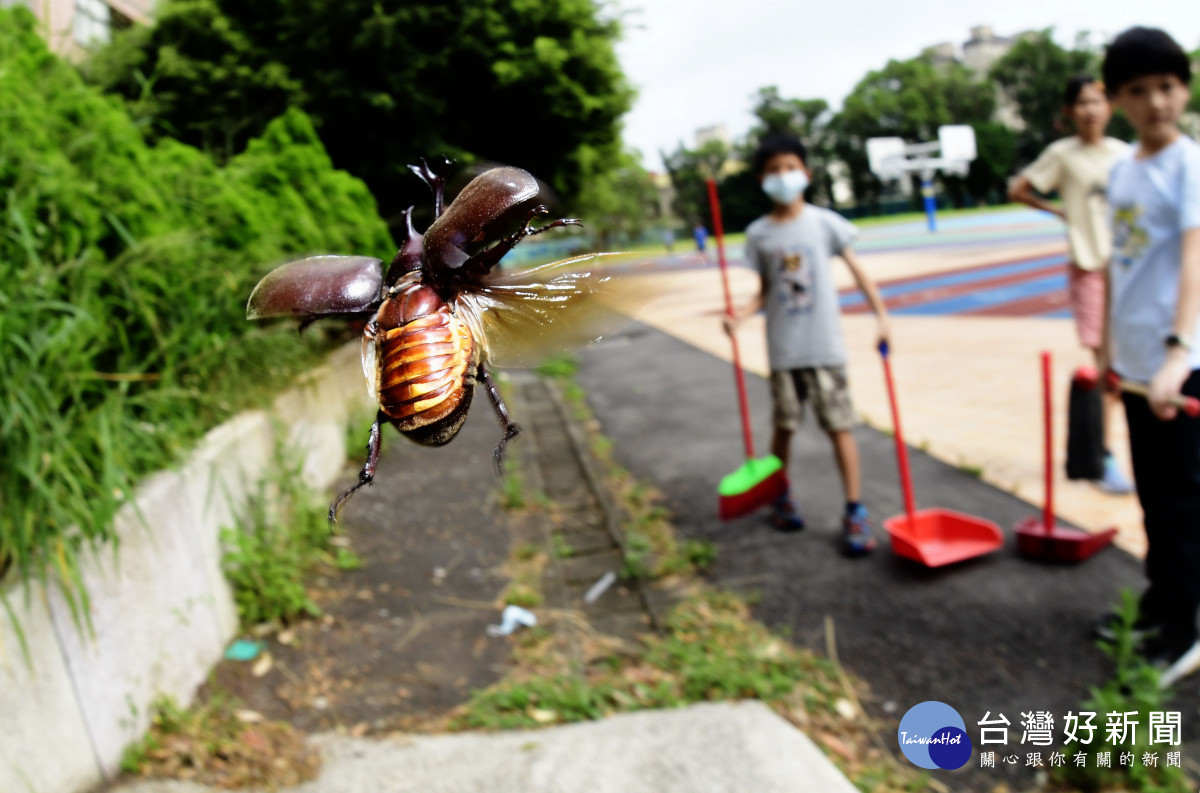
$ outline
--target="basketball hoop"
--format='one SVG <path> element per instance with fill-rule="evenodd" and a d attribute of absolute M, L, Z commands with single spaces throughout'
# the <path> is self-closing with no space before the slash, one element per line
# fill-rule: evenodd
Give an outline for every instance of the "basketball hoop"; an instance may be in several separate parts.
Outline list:
<path fill-rule="evenodd" d="M 930 232 L 936 231 L 936 206 L 933 177 L 937 170 L 949 175 L 965 176 L 969 170 L 970 163 L 977 157 L 976 141 L 973 128 L 968 125 L 943 125 L 938 128 L 938 140 L 924 143 L 907 143 L 900 137 L 884 137 L 870 138 L 865 142 L 870 170 L 882 181 L 896 180 L 908 173 L 920 172 L 922 180 L 922 191 Z"/>

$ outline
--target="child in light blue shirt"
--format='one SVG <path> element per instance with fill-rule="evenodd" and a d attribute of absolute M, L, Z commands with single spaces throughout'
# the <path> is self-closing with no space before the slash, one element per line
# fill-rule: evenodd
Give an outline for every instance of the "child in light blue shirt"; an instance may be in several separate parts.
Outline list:
<path fill-rule="evenodd" d="M 1108 270 L 1110 293 L 1101 358 L 1118 377 L 1148 386 L 1148 396 L 1123 393 L 1137 492 L 1143 509 L 1147 541 L 1146 572 L 1150 584 L 1140 600 L 1137 629 L 1144 638 L 1138 650 L 1162 670 L 1161 682 L 1166 687 L 1200 667 L 1200 643 L 1195 622 L 1200 605 L 1200 419 L 1181 414 L 1173 403 L 1181 394 L 1200 395 L 1200 146 L 1182 134 L 1177 124 L 1190 98 L 1191 60 L 1175 41 L 1159 29 L 1133 28 L 1119 35 L 1107 49 L 1103 70 L 1107 90 L 1138 132 L 1132 155 L 1114 165 L 1107 188 L 1114 234 L 1112 259 Z M 1111 634 L 1111 614 L 1096 627 L 1099 635 Z"/>

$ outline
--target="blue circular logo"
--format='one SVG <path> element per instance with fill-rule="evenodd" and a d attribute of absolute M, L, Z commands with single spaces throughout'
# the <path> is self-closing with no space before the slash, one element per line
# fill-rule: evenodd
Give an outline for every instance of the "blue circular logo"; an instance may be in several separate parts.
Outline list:
<path fill-rule="evenodd" d="M 902 717 L 898 730 L 898 740 L 901 751 L 908 760 L 918 767 L 930 770 L 938 769 L 953 770 L 962 767 L 970 758 L 973 746 L 966 732 L 965 722 L 955 709 L 939 701 L 925 701 L 914 706 Z"/>

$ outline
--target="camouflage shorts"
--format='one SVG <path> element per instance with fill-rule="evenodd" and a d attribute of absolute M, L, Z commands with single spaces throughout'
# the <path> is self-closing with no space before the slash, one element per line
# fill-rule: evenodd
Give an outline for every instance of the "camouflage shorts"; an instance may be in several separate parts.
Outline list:
<path fill-rule="evenodd" d="M 773 403 L 773 423 L 776 428 L 795 432 L 801 424 L 804 402 L 811 402 L 820 427 L 827 432 L 850 430 L 856 422 L 856 416 L 850 397 L 845 369 L 841 365 L 770 372 Z"/>

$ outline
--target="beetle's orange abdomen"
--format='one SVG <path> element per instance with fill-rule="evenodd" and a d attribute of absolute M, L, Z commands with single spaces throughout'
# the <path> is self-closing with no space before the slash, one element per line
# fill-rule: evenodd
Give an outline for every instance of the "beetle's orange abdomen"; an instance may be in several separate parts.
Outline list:
<path fill-rule="evenodd" d="M 398 428 L 418 441 L 435 445 L 448 442 L 462 425 L 474 385 L 475 346 L 469 328 L 451 313 L 449 306 L 430 287 L 413 282 L 384 300 L 377 314 L 378 380 L 380 407 Z"/>

